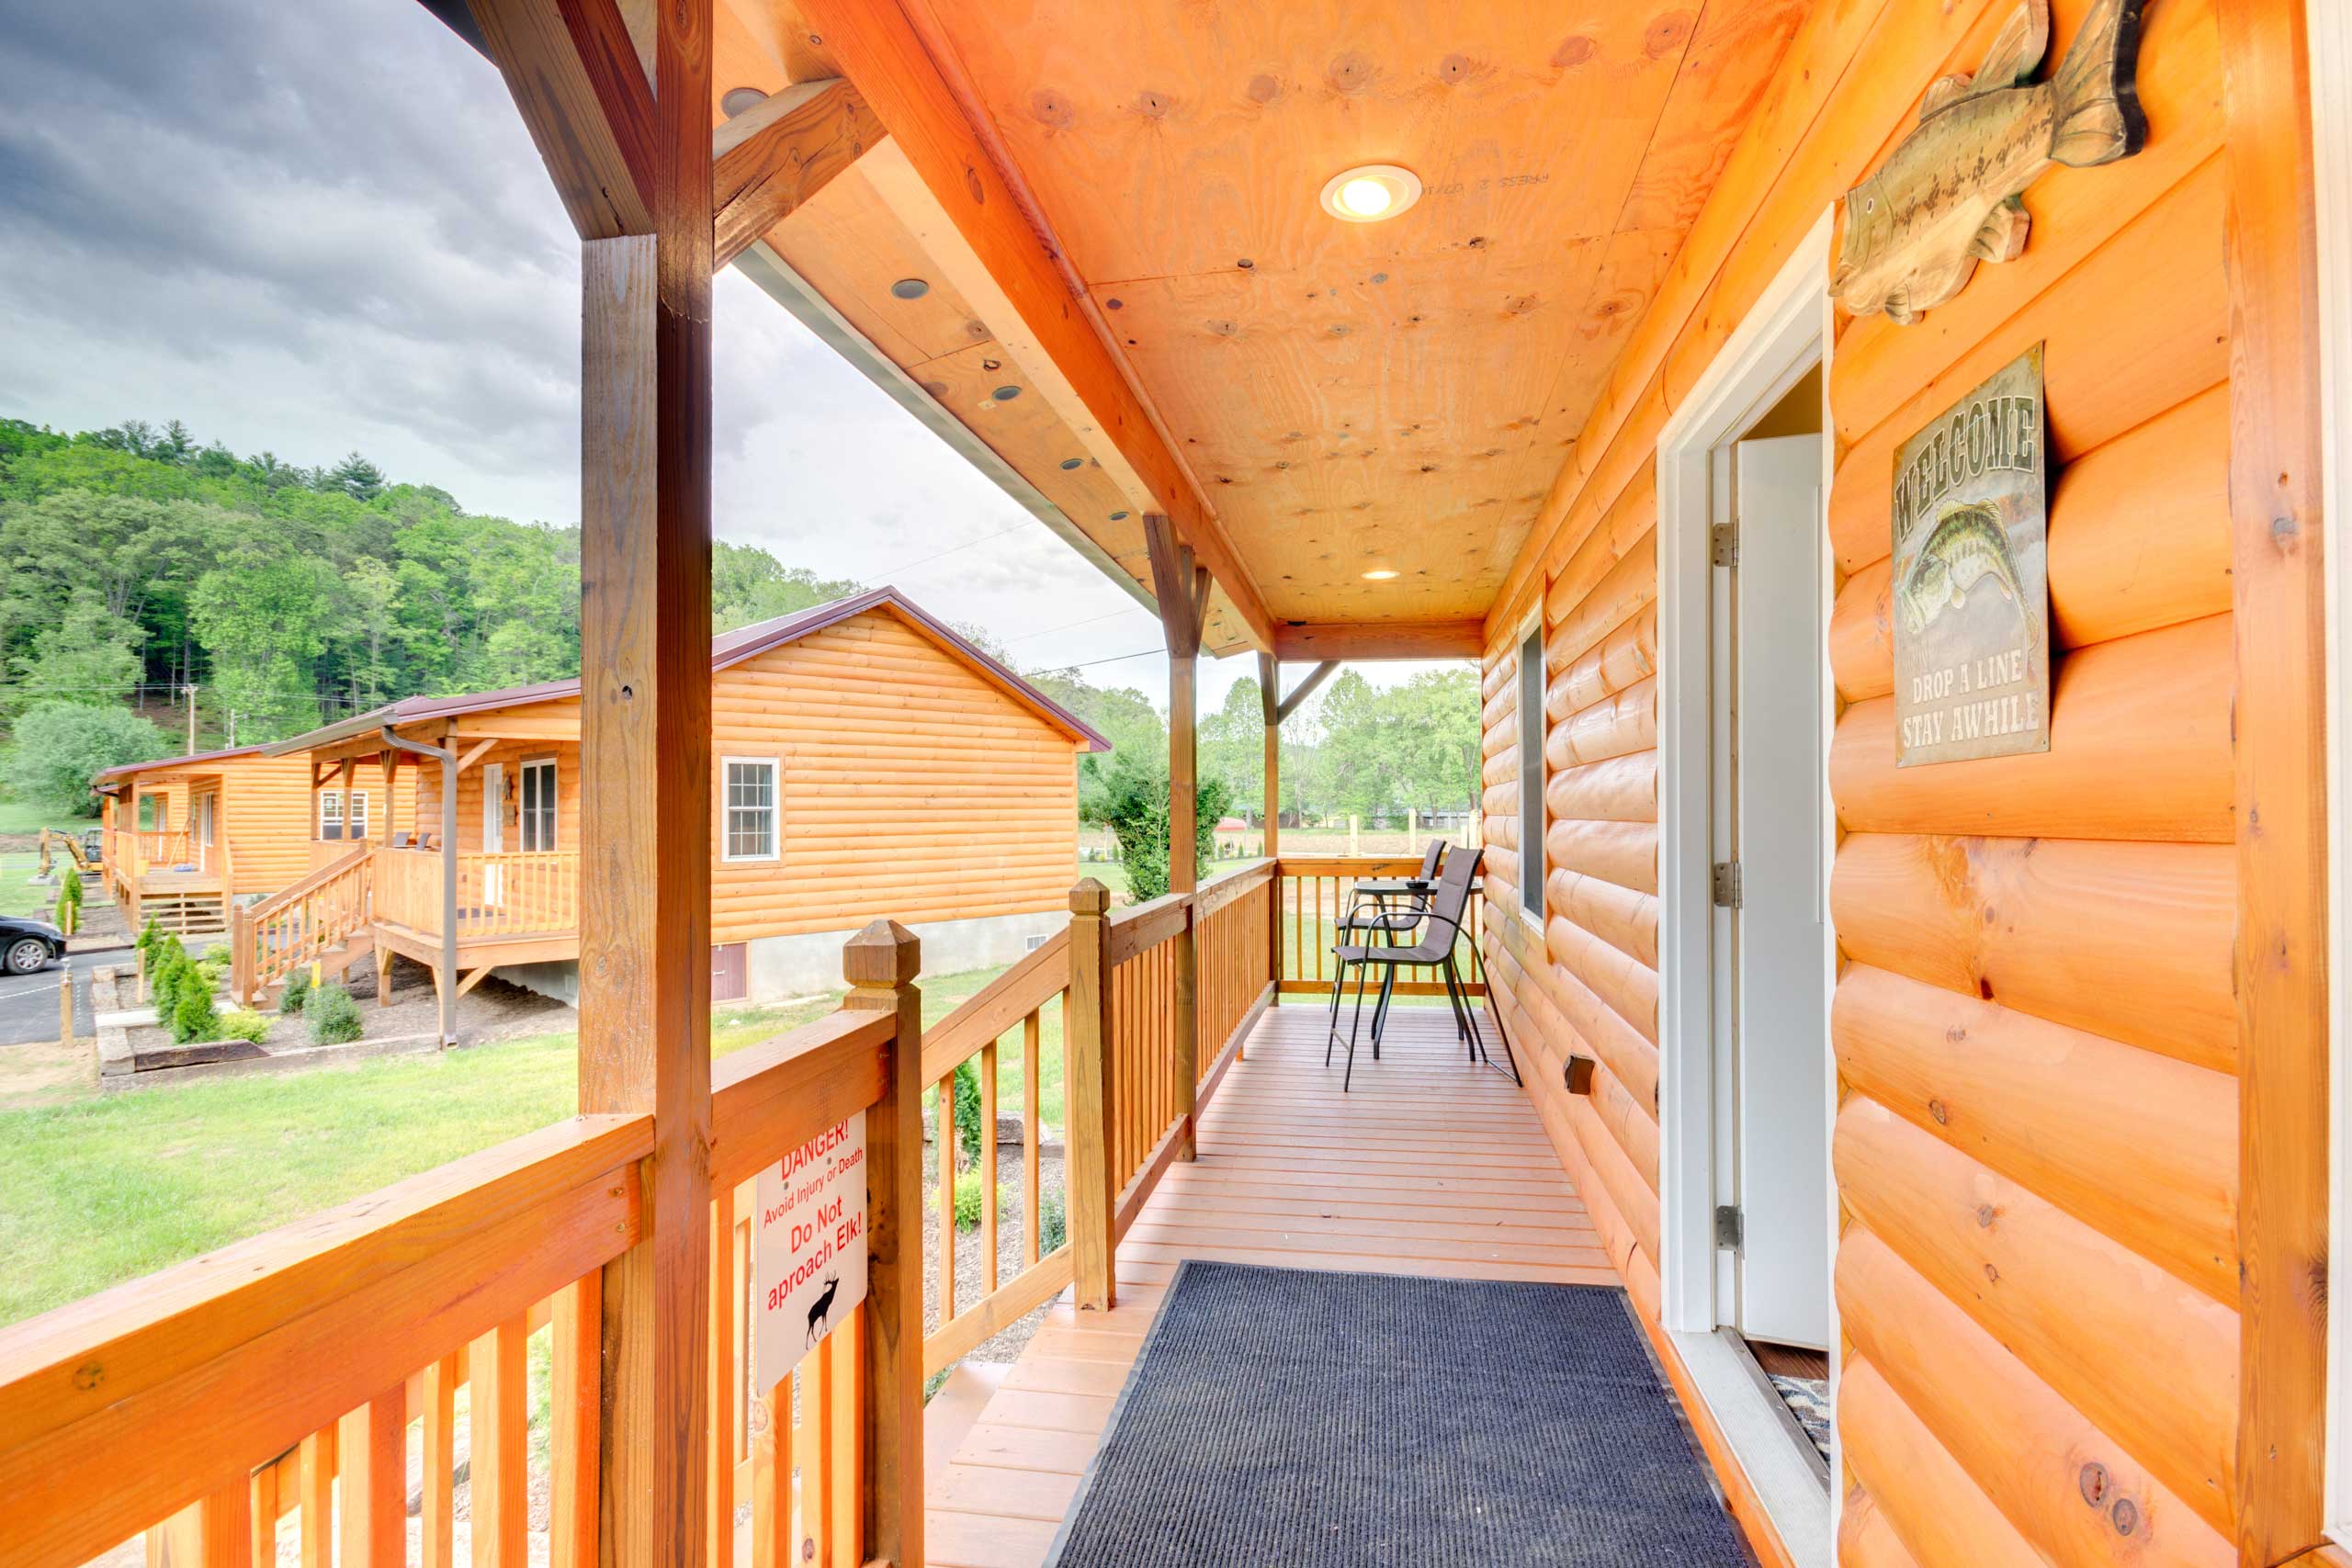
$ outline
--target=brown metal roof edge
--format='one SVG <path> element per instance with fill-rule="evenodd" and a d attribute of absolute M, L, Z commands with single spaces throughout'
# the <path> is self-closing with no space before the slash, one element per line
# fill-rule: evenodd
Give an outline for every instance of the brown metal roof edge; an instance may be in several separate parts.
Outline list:
<path fill-rule="evenodd" d="M 1015 698 L 1085 744 L 1089 751 L 1109 751 L 1108 739 L 989 654 L 917 605 L 894 587 L 888 585 L 713 637 L 712 671 L 716 672 L 873 609 L 888 606 Z M 445 697 L 412 697 L 363 713 L 288 739 L 249 750 L 275 757 L 331 745 L 382 728 L 577 696 L 582 683 L 577 678 Z"/>
<path fill-rule="evenodd" d="M 94 786 L 107 779 L 124 777 L 134 773 L 179 767 L 183 768 L 231 758 L 265 753 L 267 748 L 256 745 L 161 758 L 135 763 L 120 765 L 102 771 L 93 777 Z"/>

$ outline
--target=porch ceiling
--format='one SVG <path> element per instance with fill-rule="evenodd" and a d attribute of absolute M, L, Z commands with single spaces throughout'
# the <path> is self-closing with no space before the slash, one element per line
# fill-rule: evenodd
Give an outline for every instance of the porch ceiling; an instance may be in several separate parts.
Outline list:
<path fill-rule="evenodd" d="M 1809 0 L 1597 0 L 1432 6 L 1332 0 L 1145 0 L 1117 7 L 1075 0 L 901 0 L 914 28 L 1077 279 L 1087 312 L 1274 621 L 1459 623 L 1486 614 L 1611 366 L 1713 185 Z M 991 398 L 997 385 L 1028 386 L 1021 324 L 952 283 L 961 257 L 901 188 L 904 155 L 864 159 L 770 232 L 770 246 L 876 347 L 1101 547 L 1109 569 L 1149 589 L 1140 513 L 1182 507 L 1142 493 L 1069 397 Z M 841 69 L 794 0 L 722 0 L 716 88 L 775 86 Z M 1386 223 L 1344 225 L 1321 211 L 1317 193 L 1334 173 L 1363 163 L 1399 163 L 1425 182 L 1419 204 Z M 1206 640 L 1220 652 L 1241 647 L 1248 631 L 1221 597 Z M 914 301 L 889 292 L 905 276 L 932 285 Z"/>

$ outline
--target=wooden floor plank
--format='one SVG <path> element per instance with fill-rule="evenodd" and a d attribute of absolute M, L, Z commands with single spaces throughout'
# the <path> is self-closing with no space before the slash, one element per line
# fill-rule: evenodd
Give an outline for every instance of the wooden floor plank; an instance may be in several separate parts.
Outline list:
<path fill-rule="evenodd" d="M 1065 1292 L 936 1480 L 928 1499 L 929 1561 L 944 1568 L 1034 1568 L 1042 1562 L 1179 1265 L 1187 1258 L 1453 1278 L 1508 1279 L 1617 1285 L 1595 1229 L 1529 1100 L 1499 1073 L 1465 1063 L 1445 1010 L 1401 1009 L 1392 1017 L 1379 1063 L 1360 1045 L 1353 1090 L 1340 1093 L 1341 1066 L 1322 1066 L 1326 1013 L 1313 1004 L 1269 1010 L 1200 1119 L 1200 1159 L 1170 1167 L 1118 1249 L 1118 1303 L 1110 1313 L 1078 1313 Z"/>

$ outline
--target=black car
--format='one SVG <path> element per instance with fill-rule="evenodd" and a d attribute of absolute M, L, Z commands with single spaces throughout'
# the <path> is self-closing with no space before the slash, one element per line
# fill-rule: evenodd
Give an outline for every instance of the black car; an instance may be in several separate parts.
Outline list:
<path fill-rule="evenodd" d="M 28 918 L 0 917 L 0 969 L 16 976 L 34 973 L 62 958 L 65 951 L 65 936 L 56 925 Z"/>

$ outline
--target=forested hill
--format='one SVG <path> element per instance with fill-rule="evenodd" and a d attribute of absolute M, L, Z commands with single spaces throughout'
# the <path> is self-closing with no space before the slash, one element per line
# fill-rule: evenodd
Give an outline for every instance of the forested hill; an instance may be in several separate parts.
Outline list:
<path fill-rule="evenodd" d="M 17 420 L 0 420 L 0 620 L 1 716 L 12 720 L 46 701 L 121 702 L 161 714 L 187 683 L 198 683 L 200 739 L 223 740 L 232 711 L 240 743 L 281 737 L 398 697 L 502 686 L 576 674 L 579 658 L 579 530 L 468 512 L 449 492 L 429 484 L 395 482 L 357 452 L 331 466 L 300 468 L 265 452 L 247 457 L 199 441 L 177 420 L 157 429 L 137 421 L 69 436 Z M 714 555 L 715 629 L 728 629 L 856 591 L 857 583 L 820 580 L 755 547 L 720 543 Z"/>

